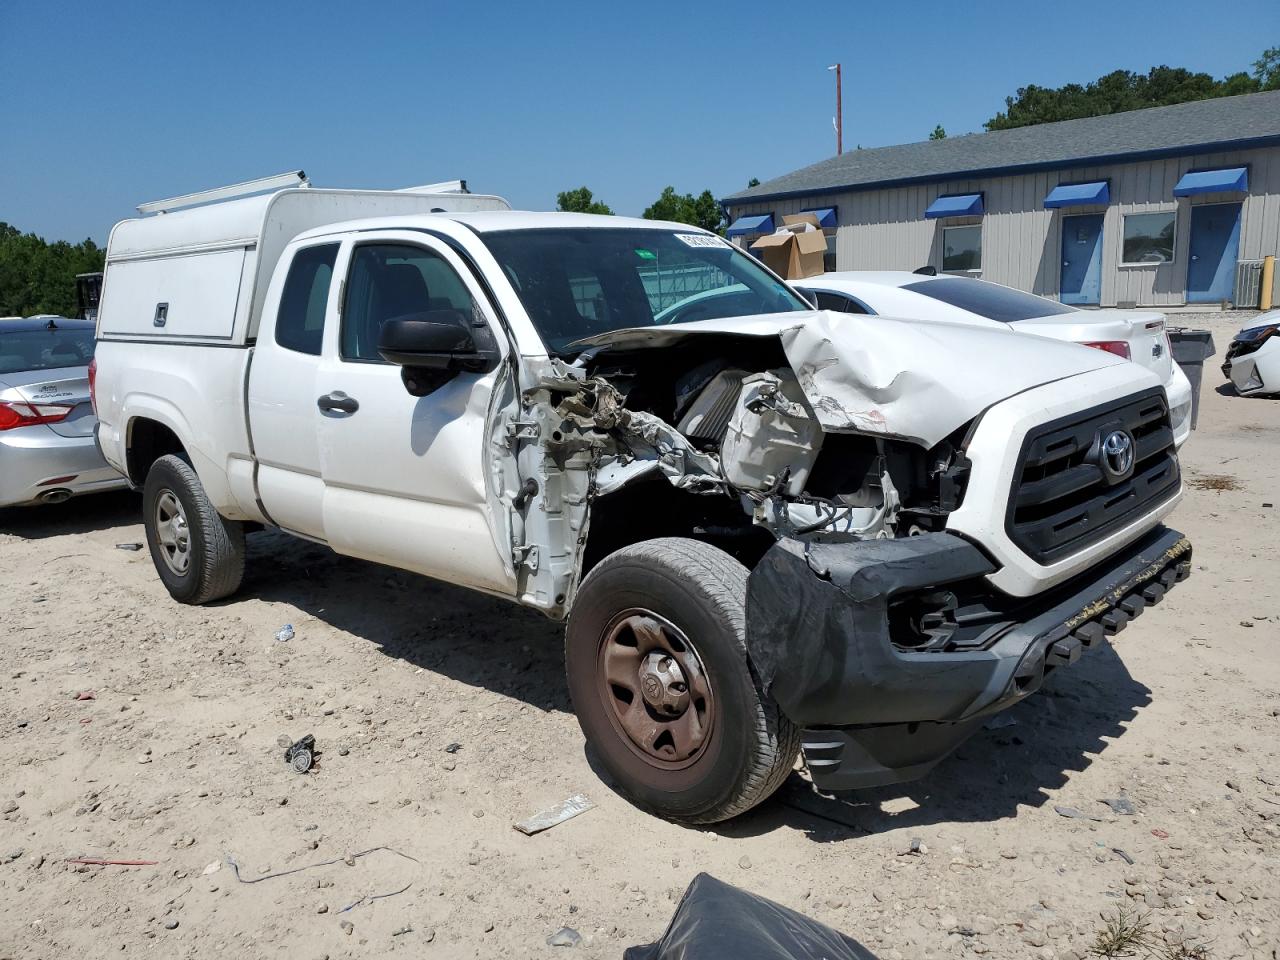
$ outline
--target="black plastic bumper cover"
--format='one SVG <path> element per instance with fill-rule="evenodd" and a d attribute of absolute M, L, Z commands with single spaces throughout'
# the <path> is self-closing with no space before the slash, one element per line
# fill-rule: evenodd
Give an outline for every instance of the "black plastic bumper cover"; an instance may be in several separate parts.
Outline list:
<path fill-rule="evenodd" d="M 806 728 L 801 742 L 816 785 L 830 790 L 909 780 L 922 775 L 974 731 L 982 718 L 1009 706 L 1038 689 L 1048 668 L 1073 663 L 1083 650 L 1122 628 L 1190 572 L 1191 544 L 1176 531 L 1161 526 L 1105 561 L 1105 566 L 1042 595 L 1019 610 L 1019 618 L 983 649 L 913 652 L 893 645 L 888 615 L 890 601 L 905 594 L 982 577 L 995 569 L 980 550 L 957 536 L 940 532 L 909 538 L 836 544 L 782 540 L 771 547 L 749 578 L 747 646 L 751 661 L 768 693 L 794 722 Z"/>

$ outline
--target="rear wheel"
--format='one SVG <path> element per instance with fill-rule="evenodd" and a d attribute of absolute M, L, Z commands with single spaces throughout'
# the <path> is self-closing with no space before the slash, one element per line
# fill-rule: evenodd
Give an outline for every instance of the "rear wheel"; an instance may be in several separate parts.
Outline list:
<path fill-rule="evenodd" d="M 144 524 L 151 555 L 159 576 L 174 599 L 186 604 L 201 604 L 230 595 L 239 587 L 243 577 L 245 553 L 244 529 L 241 523 L 223 519 L 210 502 L 193 468 L 184 458 L 168 455 L 156 460 L 147 474 L 143 494 Z"/>
<path fill-rule="evenodd" d="M 792 768 L 800 733 L 761 690 L 747 662 L 745 640 L 746 569 L 724 551 L 696 541 L 668 537 L 629 546 L 607 557 L 587 576 L 575 600 L 566 635 L 567 678 L 580 726 L 621 791 L 639 806 L 664 817 L 695 824 L 723 821 L 747 810 L 773 794 Z"/>

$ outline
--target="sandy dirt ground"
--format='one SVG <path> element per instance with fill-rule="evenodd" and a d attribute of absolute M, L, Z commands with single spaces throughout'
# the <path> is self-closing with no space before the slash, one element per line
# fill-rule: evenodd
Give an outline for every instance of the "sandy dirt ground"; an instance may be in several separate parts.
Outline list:
<path fill-rule="evenodd" d="M 53 508 L 1 513 L 0 832 L 0 957 L 535 957 L 560 955 L 611 958 L 661 935 L 685 886 L 701 870 L 802 911 L 860 940 L 882 957 L 1082 958 L 1116 910 L 1145 913 L 1153 943 L 1207 946 L 1212 958 L 1280 957 L 1280 399 L 1241 399 L 1225 388 L 1216 364 L 1241 316 L 1176 321 L 1213 328 L 1220 354 L 1206 366 L 1200 426 L 1182 455 L 1190 490 L 1170 521 L 1195 541 L 1194 576 L 1124 633 L 1049 680 L 1044 691 L 1002 716 L 919 783 L 831 798 L 814 795 L 800 772 L 765 806 L 718 829 L 690 830 L 640 814 L 600 780 L 566 700 L 559 627 L 519 608 L 270 533 L 251 535 L 249 576 L 236 598 L 202 610 L 171 603 L 146 554 L 115 547 L 144 539 L 133 495 L 95 497 Z M 583 816 L 530 838 L 511 823 L 581 791 L 598 805 Z M 276 738 L 314 733 L 322 755 L 305 776 L 287 769 Z M 146 866 L 87 866 L 67 862 L 76 857 L 157 861 Z M 581 933 L 577 947 L 546 945 L 561 926 Z M 1125 797 L 1135 812 L 1121 815 L 1099 801 Z M 286 643 L 273 638 L 286 622 L 296 630 Z"/>

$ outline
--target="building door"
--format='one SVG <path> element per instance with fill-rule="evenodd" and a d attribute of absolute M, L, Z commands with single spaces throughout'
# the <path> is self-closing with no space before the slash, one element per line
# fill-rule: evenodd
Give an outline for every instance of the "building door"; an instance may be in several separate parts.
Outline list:
<path fill-rule="evenodd" d="M 1101 239 L 1104 216 L 1100 214 L 1064 216 L 1062 220 L 1062 242 L 1061 301 L 1066 304 L 1095 305 L 1100 304 L 1101 276 Z"/>
<path fill-rule="evenodd" d="M 1186 298 L 1187 302 L 1218 302 L 1231 300 L 1238 249 L 1241 203 L 1229 203 L 1198 205 L 1191 208 L 1191 221 Z"/>

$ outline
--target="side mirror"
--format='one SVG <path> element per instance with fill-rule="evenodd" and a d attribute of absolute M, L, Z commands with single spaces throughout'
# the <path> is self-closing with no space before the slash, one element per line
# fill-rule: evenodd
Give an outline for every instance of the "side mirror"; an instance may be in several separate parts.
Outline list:
<path fill-rule="evenodd" d="M 380 329 L 378 351 L 386 361 L 401 366 L 401 378 L 409 394 L 416 397 L 427 396 L 461 372 L 488 372 L 496 368 L 502 357 L 494 345 L 478 346 L 469 315 L 453 308 L 406 315 L 385 321 Z"/>
<path fill-rule="evenodd" d="M 495 368 L 499 359 L 497 350 L 478 348 L 469 318 L 463 312 L 452 309 L 442 309 L 402 316 L 386 321 L 380 329 L 378 352 L 386 361 L 408 368 L 459 371 L 486 372 Z"/>

